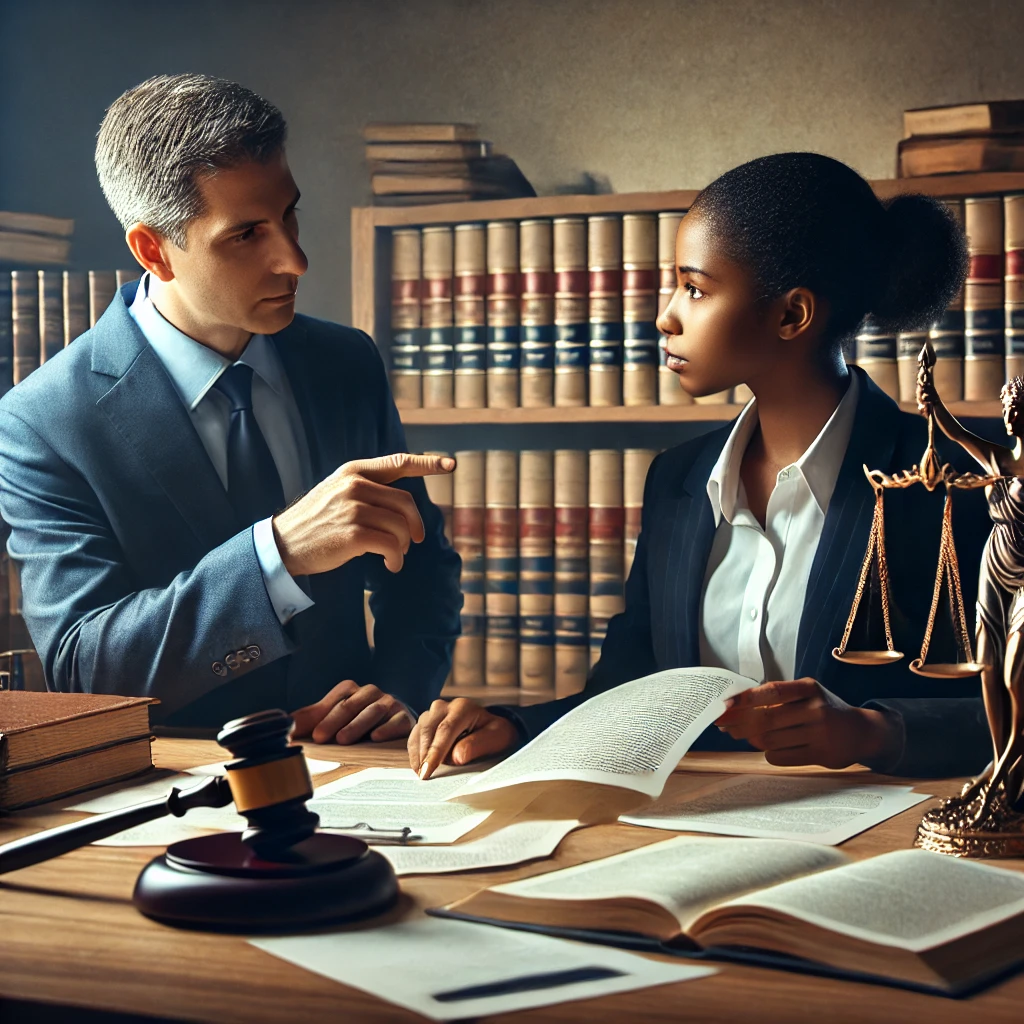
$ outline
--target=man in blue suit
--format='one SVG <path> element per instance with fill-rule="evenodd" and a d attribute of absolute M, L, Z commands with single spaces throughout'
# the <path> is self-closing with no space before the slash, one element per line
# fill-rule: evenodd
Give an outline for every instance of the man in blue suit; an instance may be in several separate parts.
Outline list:
<path fill-rule="evenodd" d="M 296 711 L 297 733 L 339 742 L 402 737 L 443 686 L 459 621 L 459 559 L 444 539 L 440 514 L 427 497 L 421 476 L 452 471 L 452 459 L 409 455 L 378 351 L 362 332 L 294 314 L 295 292 L 308 263 L 298 244 L 297 189 L 284 155 L 285 123 L 277 108 L 239 85 L 198 75 L 153 78 L 118 98 L 104 117 L 95 154 L 100 183 L 145 276 L 122 289 L 95 327 L 0 401 L 0 513 L 11 528 L 9 553 L 21 572 L 25 617 L 51 689 L 157 697 L 159 722 L 174 726 L 219 726 L 227 719 L 277 705 Z M 375 619 L 375 647 L 367 643 L 362 602 L 368 586 Z"/>

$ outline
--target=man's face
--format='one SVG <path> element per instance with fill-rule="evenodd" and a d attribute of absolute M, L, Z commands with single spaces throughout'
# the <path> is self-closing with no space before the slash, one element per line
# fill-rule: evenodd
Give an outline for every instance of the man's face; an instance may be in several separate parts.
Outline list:
<path fill-rule="evenodd" d="M 199 179 L 197 183 L 205 203 L 205 213 L 186 224 L 186 249 L 168 246 L 167 257 L 174 274 L 179 300 L 185 303 L 196 323 L 242 330 L 254 334 L 274 334 L 292 322 L 298 278 L 307 270 L 308 262 L 298 243 L 296 208 L 299 194 L 283 151 L 264 163 L 247 162 Z"/>

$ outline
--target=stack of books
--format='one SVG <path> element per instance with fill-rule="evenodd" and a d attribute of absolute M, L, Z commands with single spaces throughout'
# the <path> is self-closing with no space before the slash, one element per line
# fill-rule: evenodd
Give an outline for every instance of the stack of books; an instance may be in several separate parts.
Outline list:
<path fill-rule="evenodd" d="M 423 124 L 376 123 L 365 126 L 366 156 L 371 173 L 371 185 L 375 204 L 400 206 L 482 199 L 496 199 L 534 196 L 536 192 L 511 158 L 493 152 L 490 142 L 480 140 L 477 126 L 464 124 Z"/>
<path fill-rule="evenodd" d="M 61 266 L 68 263 L 74 224 L 74 220 L 27 213 L 0 211 L 0 264 Z"/>
<path fill-rule="evenodd" d="M 904 138 L 898 145 L 897 173 L 899 177 L 914 177 L 934 174 L 1024 170 L 1024 100 L 1003 100 L 908 110 L 904 112 Z"/>
<path fill-rule="evenodd" d="M 0 812 L 11 811 L 134 776 L 152 767 L 151 742 L 148 707 L 152 699 L 95 694 L 0 691 Z"/>

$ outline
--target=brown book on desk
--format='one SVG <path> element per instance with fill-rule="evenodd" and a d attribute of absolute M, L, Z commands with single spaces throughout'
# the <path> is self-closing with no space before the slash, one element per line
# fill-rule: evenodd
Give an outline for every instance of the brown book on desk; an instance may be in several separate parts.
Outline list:
<path fill-rule="evenodd" d="M 478 130 L 476 125 L 456 123 L 378 123 L 365 124 L 363 131 L 364 140 L 369 143 L 471 143 L 478 142 Z"/>
<path fill-rule="evenodd" d="M 1024 958 L 1024 874 L 917 850 L 903 850 L 856 862 L 833 848 L 778 840 L 728 839 L 682 836 L 588 863 L 483 890 L 434 913 L 604 943 L 705 958 L 733 960 L 879 982 L 955 996 L 984 985 Z"/>
<path fill-rule="evenodd" d="M 40 802 L 137 774 L 151 766 L 149 715 L 150 698 L 129 698 L 113 695 L 22 692 L 0 691 L 0 812 Z"/>
<path fill-rule="evenodd" d="M 952 136 L 917 136 L 899 142 L 897 152 L 899 178 L 951 173 L 1017 171 L 1024 169 L 1024 132 L 1003 134 L 980 133 Z"/>

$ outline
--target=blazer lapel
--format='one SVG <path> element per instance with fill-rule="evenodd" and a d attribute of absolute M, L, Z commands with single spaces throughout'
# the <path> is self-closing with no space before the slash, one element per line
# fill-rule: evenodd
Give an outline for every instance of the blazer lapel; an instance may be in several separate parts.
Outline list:
<path fill-rule="evenodd" d="M 861 387 L 852 435 L 829 506 L 812 566 L 799 629 L 795 664 L 797 677 L 818 675 L 820 665 L 839 641 L 842 625 L 849 613 L 870 532 L 874 501 L 873 490 L 865 477 L 863 467 L 890 471 L 899 425 L 899 408 L 859 369 L 852 366 L 850 371 L 858 374 Z"/>
<path fill-rule="evenodd" d="M 92 370 L 118 379 L 96 404 L 105 413 L 129 446 L 135 451 L 207 552 L 237 532 L 234 514 L 222 484 L 186 410 L 168 375 L 127 311 L 135 292 L 136 282 L 122 289 L 123 302 L 113 302 L 96 326 Z"/>

